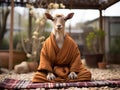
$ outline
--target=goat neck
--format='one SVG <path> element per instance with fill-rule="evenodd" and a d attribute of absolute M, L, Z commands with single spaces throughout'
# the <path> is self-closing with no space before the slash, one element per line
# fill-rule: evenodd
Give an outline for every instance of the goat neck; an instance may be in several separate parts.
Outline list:
<path fill-rule="evenodd" d="M 63 43 L 64 41 L 65 34 L 64 30 L 59 31 L 55 30 L 53 30 L 52 33 L 54 34 L 56 42 L 59 43 Z"/>

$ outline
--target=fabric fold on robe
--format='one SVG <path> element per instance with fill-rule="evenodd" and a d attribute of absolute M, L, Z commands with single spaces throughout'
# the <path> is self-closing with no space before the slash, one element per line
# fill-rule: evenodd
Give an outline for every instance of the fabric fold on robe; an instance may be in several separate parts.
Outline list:
<path fill-rule="evenodd" d="M 81 61 L 80 52 L 77 45 L 71 37 L 67 34 L 65 35 L 65 39 L 63 45 L 61 49 L 58 47 L 54 36 L 52 32 L 49 37 L 50 38 L 47 38 L 45 42 L 41 51 L 40 58 L 40 62 L 38 67 L 38 71 L 35 74 L 32 80 L 32 82 L 72 82 L 76 81 L 91 80 L 91 75 L 90 71 L 88 71 L 82 63 Z M 51 72 L 55 74 L 56 78 L 55 80 L 47 80 L 46 76 L 47 74 L 42 71 L 47 71 Z M 78 76 L 77 79 L 72 80 L 68 78 L 68 74 L 71 72 L 76 72 Z"/>

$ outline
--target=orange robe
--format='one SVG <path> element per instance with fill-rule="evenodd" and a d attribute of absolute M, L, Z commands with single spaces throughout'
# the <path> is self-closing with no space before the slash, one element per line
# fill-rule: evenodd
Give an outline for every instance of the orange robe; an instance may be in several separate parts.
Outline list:
<path fill-rule="evenodd" d="M 41 51 L 40 59 L 40 63 L 38 69 L 38 70 L 33 77 L 32 82 L 72 82 L 76 81 L 91 80 L 91 74 L 85 67 L 82 63 L 80 57 L 80 53 L 77 45 L 73 40 L 68 34 L 65 35 L 65 39 L 63 45 L 61 49 L 57 46 L 55 39 L 53 34 L 51 33 L 49 38 L 47 38 L 45 42 Z M 48 72 L 53 72 L 56 77 L 56 79 L 54 80 L 47 80 L 46 75 L 47 77 L 47 74 L 41 71 L 44 71 L 42 70 L 50 71 Z M 68 76 L 70 72 L 76 72 L 78 76 L 77 75 L 77 79 L 73 79 L 73 80 L 68 78 Z"/>

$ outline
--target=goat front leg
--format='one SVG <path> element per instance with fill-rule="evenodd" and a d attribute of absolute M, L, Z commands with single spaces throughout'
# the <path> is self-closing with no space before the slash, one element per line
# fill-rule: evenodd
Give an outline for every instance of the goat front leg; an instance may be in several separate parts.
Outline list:
<path fill-rule="evenodd" d="M 48 72 L 47 76 L 47 80 L 54 80 L 56 77 L 53 73 L 49 72 Z"/>
<path fill-rule="evenodd" d="M 76 79 L 77 78 L 77 74 L 74 72 L 70 72 L 70 74 L 68 76 L 69 79 Z"/>

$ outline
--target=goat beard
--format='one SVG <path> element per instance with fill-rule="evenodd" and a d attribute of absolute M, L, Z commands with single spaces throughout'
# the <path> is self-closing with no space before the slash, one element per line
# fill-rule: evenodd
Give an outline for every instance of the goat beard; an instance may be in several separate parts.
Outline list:
<path fill-rule="evenodd" d="M 57 30 L 52 33 L 56 36 L 55 37 L 56 41 L 59 42 L 63 42 L 64 40 L 65 32 L 62 30 Z"/>

